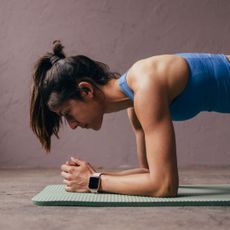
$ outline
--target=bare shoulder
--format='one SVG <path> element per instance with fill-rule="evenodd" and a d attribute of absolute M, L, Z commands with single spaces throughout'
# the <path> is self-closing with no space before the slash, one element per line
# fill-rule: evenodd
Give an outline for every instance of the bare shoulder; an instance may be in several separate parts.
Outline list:
<path fill-rule="evenodd" d="M 230 61 L 230 55 L 226 55 L 228 60 Z"/>
<path fill-rule="evenodd" d="M 134 92 L 134 93 L 140 90 L 145 90 L 145 87 L 150 87 L 158 85 L 161 85 L 161 87 L 165 87 L 169 97 L 169 101 L 172 101 L 185 87 L 188 80 L 189 71 L 188 66 L 186 62 L 182 57 L 175 55 L 170 55 L 167 54 L 163 55 L 159 55 L 139 60 L 132 65 L 127 74 L 127 82 L 130 87 Z"/>

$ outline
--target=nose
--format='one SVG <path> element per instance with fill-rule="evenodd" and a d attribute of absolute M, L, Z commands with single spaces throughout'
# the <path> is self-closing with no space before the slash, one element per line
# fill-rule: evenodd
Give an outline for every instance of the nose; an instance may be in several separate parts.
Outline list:
<path fill-rule="evenodd" d="M 69 125 L 70 128 L 72 129 L 76 129 L 78 127 L 78 123 L 75 121 L 67 121 Z"/>

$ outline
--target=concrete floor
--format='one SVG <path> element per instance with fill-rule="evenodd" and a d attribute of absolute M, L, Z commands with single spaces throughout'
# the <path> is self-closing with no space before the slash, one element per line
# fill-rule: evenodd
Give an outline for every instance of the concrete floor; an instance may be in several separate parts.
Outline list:
<path fill-rule="evenodd" d="M 211 230 L 230 229 L 230 207 L 108 207 L 46 207 L 33 205 L 31 199 L 34 195 L 42 190 L 46 185 L 51 184 L 62 183 L 59 169 L 0 169 L 0 230 L 26 229 L 35 230 L 41 229 L 50 230 L 68 229 L 69 230 L 94 229 L 106 230 L 110 229 L 114 230 L 119 229 L 131 230 L 142 229 L 156 229 L 163 230 L 184 229 L 188 230 L 193 229 Z M 180 184 L 210 183 L 230 183 L 230 166 L 223 168 L 199 168 L 179 169 Z"/>

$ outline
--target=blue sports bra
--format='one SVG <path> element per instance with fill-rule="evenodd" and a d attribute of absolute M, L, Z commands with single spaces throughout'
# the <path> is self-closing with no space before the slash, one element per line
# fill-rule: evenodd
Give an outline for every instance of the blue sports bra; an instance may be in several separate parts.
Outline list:
<path fill-rule="evenodd" d="M 170 111 L 171 117 L 173 121 L 181 121 L 189 119 L 193 117 L 197 114 L 202 111 L 213 111 L 225 113 L 230 113 L 230 63 L 224 54 L 195 53 L 178 53 L 180 54 L 175 54 L 184 58 L 188 64 L 189 70 L 189 79 L 185 88 L 170 104 Z M 122 91 L 132 100 L 134 100 L 134 93 L 129 87 L 126 80 L 127 71 L 119 77 L 119 85 Z"/>

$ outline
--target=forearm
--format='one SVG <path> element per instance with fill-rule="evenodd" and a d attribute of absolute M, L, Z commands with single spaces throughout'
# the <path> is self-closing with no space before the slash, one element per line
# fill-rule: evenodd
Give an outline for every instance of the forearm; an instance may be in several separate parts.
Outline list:
<path fill-rule="evenodd" d="M 150 173 L 143 173 L 141 174 L 135 174 L 119 176 L 115 175 L 110 175 L 102 174 L 101 177 L 101 183 L 100 190 L 98 191 L 106 192 L 123 194 L 138 195 L 143 195 L 152 196 L 157 195 L 158 191 L 157 184 L 154 187 L 150 177 Z"/>
<path fill-rule="evenodd" d="M 148 168 L 148 165 L 146 153 L 145 138 L 144 132 L 142 131 L 136 131 L 135 134 L 136 140 L 137 156 L 139 163 L 140 166 L 144 168 Z"/>
<path fill-rule="evenodd" d="M 107 171 L 103 172 L 104 174 L 112 176 L 122 176 L 136 174 L 149 173 L 149 170 L 146 168 L 133 168 L 135 169 L 131 169 L 120 171 L 113 171 L 115 172 L 109 171 L 111 172 Z"/>

